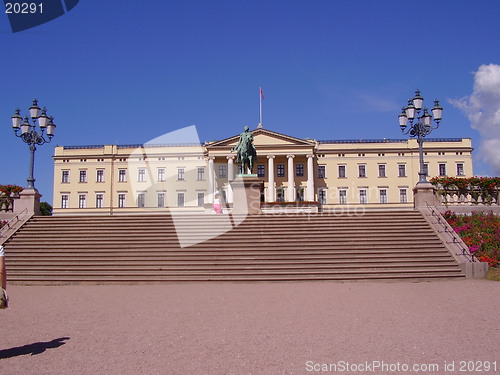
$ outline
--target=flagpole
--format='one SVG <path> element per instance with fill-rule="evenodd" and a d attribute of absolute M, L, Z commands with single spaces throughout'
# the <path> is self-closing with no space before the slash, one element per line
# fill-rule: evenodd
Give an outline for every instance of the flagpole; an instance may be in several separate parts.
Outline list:
<path fill-rule="evenodd" d="M 259 109 L 260 107 L 259 118 L 259 127 L 261 127 L 263 126 L 262 115 L 262 87 L 260 87 L 259 90 L 259 100 L 260 104 Z"/>

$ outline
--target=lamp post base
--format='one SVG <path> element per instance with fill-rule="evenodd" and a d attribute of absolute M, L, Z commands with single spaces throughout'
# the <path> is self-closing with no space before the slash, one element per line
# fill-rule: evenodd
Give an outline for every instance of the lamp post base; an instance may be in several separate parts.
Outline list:
<path fill-rule="evenodd" d="M 32 213 L 35 215 L 40 215 L 40 199 L 42 196 L 36 188 L 31 189 L 27 188 L 20 193 L 20 198 L 15 200 L 14 207 L 14 213 L 18 214 L 19 213 L 26 209 L 28 213 Z"/>
<path fill-rule="evenodd" d="M 424 207 L 427 205 L 432 206 L 436 206 L 436 199 L 434 193 L 434 186 L 430 182 L 426 181 L 417 183 L 413 190 L 414 194 L 414 208 L 416 209 L 420 207 Z"/>

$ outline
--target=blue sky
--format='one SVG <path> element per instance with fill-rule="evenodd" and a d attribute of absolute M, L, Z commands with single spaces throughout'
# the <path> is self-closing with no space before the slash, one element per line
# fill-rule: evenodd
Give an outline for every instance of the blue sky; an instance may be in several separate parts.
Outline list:
<path fill-rule="evenodd" d="M 412 3 L 402 1 L 310 0 L 196 1 L 192 0 L 98 1 L 81 0 L 76 7 L 65 15 L 41 26 L 12 34 L 6 14 L 0 14 L 0 36 L 2 47 L 0 94 L 0 135 L 1 143 L 0 184 L 12 183 L 25 186 L 28 173 L 28 147 L 14 136 L 9 120 L 18 106 L 25 115 L 35 96 L 53 117 L 57 127 L 53 142 L 37 149 L 35 174 L 37 187 L 47 201 L 52 202 L 53 163 L 51 157 L 54 145 L 117 144 L 142 143 L 168 132 L 195 124 L 202 142 L 239 134 L 246 123 L 253 129 L 259 121 L 259 85 L 264 89 L 264 128 L 294 136 L 326 139 L 401 138 L 397 116 L 416 88 L 420 89 L 426 105 L 432 108 L 433 98 L 439 98 L 444 109 L 442 125 L 432 137 L 472 137 L 475 148 L 475 174 L 499 174 L 494 155 L 480 152 L 482 141 L 491 138 L 488 132 L 500 134 L 500 123 L 494 122 L 482 130 L 474 111 L 497 111 L 475 104 L 485 96 L 481 84 L 498 76 L 500 60 L 500 0 L 423 1 Z M 492 66 L 492 75 L 479 77 L 480 66 Z M 494 85 L 492 97 L 500 93 L 500 85 Z"/>

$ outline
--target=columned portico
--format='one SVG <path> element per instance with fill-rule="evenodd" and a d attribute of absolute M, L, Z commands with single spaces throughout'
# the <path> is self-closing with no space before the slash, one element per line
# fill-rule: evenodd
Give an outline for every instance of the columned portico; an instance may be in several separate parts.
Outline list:
<path fill-rule="evenodd" d="M 274 160 L 275 156 L 273 155 L 269 155 L 267 156 L 268 160 L 268 194 L 267 201 L 269 202 L 273 202 L 276 200 L 275 195 L 275 186 L 274 174 L 275 176 L 274 169 Z"/>
<path fill-rule="evenodd" d="M 287 197 L 287 201 L 290 202 L 294 202 L 295 200 L 295 194 L 294 177 L 295 173 L 294 172 L 294 164 L 293 160 L 295 156 L 296 155 L 287 155 L 288 161 L 288 166 L 287 171 L 288 169 L 288 176 Z"/>
<path fill-rule="evenodd" d="M 314 198 L 315 194 L 314 177 L 314 172 L 313 161 L 314 155 L 310 154 L 308 155 L 307 156 L 307 201 L 311 202 L 316 200 Z"/>
<path fill-rule="evenodd" d="M 315 201 L 316 194 L 315 189 L 317 184 L 315 180 L 315 152 L 317 145 L 315 141 L 296 138 L 260 128 L 253 131 L 254 142 L 257 152 L 257 159 L 255 163 L 259 175 L 258 179 L 264 183 L 264 202 L 279 202 Z M 209 183 L 215 186 L 223 184 L 226 194 L 226 203 L 234 203 L 238 200 L 236 192 L 231 184 L 235 179 L 236 173 L 236 163 L 235 154 L 231 151 L 239 141 L 239 135 L 227 139 L 210 143 L 206 145 L 209 166 L 212 171 L 216 163 L 220 176 L 215 176 L 216 171 L 210 174 L 211 179 Z M 212 203 L 214 188 L 209 190 Z M 227 169 L 227 173 L 220 173 Z M 227 165 L 218 166 L 222 163 Z"/>

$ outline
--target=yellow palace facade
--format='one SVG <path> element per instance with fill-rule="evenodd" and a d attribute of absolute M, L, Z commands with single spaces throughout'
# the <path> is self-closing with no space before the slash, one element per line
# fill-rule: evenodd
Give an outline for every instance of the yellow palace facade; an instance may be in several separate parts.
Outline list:
<path fill-rule="evenodd" d="M 118 214 L 180 210 L 188 212 L 210 211 L 215 194 L 219 192 L 228 209 L 232 206 L 233 196 L 230 182 L 241 172 L 235 162 L 236 154 L 230 150 L 237 144 L 239 135 L 222 140 L 200 144 L 174 144 L 62 146 L 55 147 L 54 164 L 54 214 Z M 274 205 L 291 205 L 295 202 L 316 205 L 321 211 L 351 206 L 369 208 L 404 208 L 413 206 L 413 188 L 418 181 L 419 161 L 418 145 L 416 139 L 328 140 L 302 139 L 261 128 L 252 131 L 258 158 L 253 171 L 263 182 L 262 201 Z M 424 141 L 424 161 L 428 176 L 473 176 L 471 138 L 431 138 Z"/>

